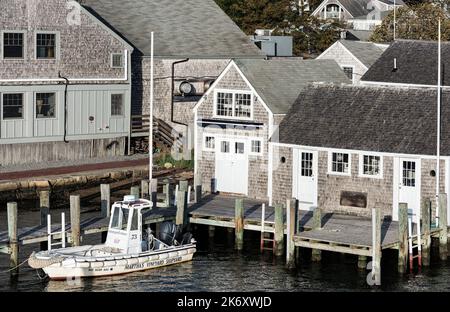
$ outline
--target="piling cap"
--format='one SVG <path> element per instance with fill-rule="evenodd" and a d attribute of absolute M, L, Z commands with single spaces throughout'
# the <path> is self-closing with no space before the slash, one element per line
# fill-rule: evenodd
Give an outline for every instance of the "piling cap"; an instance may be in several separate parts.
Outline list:
<path fill-rule="evenodd" d="M 135 195 L 125 195 L 124 198 L 124 202 L 133 202 L 138 200 L 137 196 Z"/>

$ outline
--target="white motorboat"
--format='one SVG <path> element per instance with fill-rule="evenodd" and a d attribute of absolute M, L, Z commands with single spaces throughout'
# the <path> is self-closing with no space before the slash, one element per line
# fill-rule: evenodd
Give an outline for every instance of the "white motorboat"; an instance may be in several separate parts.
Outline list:
<path fill-rule="evenodd" d="M 192 260 L 193 256 L 196 251 L 196 243 L 189 232 L 181 235 L 178 227 L 171 222 L 162 222 L 158 235 L 154 236 L 150 228 L 143 229 L 143 214 L 151 208 L 151 202 L 144 199 L 138 199 L 133 196 L 125 196 L 124 200 L 113 204 L 107 237 L 105 244 L 63 248 L 37 252 L 31 255 L 28 262 L 32 268 L 41 269 L 52 279 L 65 279 L 69 278 L 102 276 L 122 274 L 165 266 Z"/>

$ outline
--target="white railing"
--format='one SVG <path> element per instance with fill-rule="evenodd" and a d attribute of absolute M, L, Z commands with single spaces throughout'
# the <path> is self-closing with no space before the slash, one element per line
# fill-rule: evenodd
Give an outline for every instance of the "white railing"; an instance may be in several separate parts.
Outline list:
<path fill-rule="evenodd" d="M 64 211 L 61 215 L 61 230 L 57 232 L 52 232 L 51 223 L 51 216 L 49 213 L 47 216 L 47 220 L 48 248 L 49 251 L 52 250 L 52 246 L 56 246 L 61 245 L 62 249 L 66 247 L 66 232 L 65 228 L 66 228 L 65 218 L 65 214 Z M 52 238 L 54 235 L 58 235 L 59 233 L 61 236 L 61 240 L 60 242 L 52 243 Z"/>

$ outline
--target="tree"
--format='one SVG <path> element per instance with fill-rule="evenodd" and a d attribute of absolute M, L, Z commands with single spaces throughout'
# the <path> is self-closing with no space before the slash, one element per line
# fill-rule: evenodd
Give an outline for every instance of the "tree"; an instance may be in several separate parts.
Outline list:
<path fill-rule="evenodd" d="M 402 7 L 396 10 L 396 39 L 432 40 L 437 40 L 438 36 L 438 20 L 441 19 L 442 40 L 450 40 L 450 20 L 446 12 L 441 7 L 431 3 L 426 3 L 408 7 Z M 384 43 L 393 41 L 394 37 L 394 12 L 391 12 L 375 30 L 370 40 L 375 42 Z"/>

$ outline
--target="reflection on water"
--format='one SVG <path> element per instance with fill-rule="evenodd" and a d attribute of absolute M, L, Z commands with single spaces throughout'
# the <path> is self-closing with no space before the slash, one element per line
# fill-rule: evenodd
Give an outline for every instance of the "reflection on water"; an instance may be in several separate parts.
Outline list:
<path fill-rule="evenodd" d="M 193 261 L 157 269 L 123 275 L 66 281 L 41 281 L 34 270 L 25 265 L 21 269 L 18 278 L 11 278 L 9 273 L 0 273 L 0 291 L 43 291 L 56 292 L 79 291 L 130 291 L 134 292 L 147 291 L 304 291 L 370 291 L 371 289 L 365 282 L 368 271 L 357 271 L 356 257 L 334 253 L 324 253 L 322 263 L 310 263 L 308 251 L 303 250 L 297 270 L 286 270 L 284 259 L 275 259 L 268 251 L 262 256 L 259 251 L 259 234 L 254 232 L 245 232 L 244 252 L 239 253 L 234 250 L 234 236 L 223 229 L 217 229 L 214 241 L 208 238 L 207 228 L 199 226 L 194 235 L 199 242 L 198 249 Z M 432 267 L 416 275 L 397 275 L 396 252 L 383 252 L 382 269 L 382 290 L 395 291 L 450 291 L 450 263 L 434 259 Z M 29 212 L 22 215 L 22 222 L 32 224 L 39 216 L 39 212 Z M 21 262 L 25 259 L 39 245 L 32 245 L 21 248 Z M 0 272 L 8 269 L 8 256 L 0 254 Z M 100 235 L 88 236 L 84 243 L 99 243 Z M 6 229 L 5 212 L 0 212 L 0 230 Z M 61 212 L 55 211 L 55 217 Z"/>

